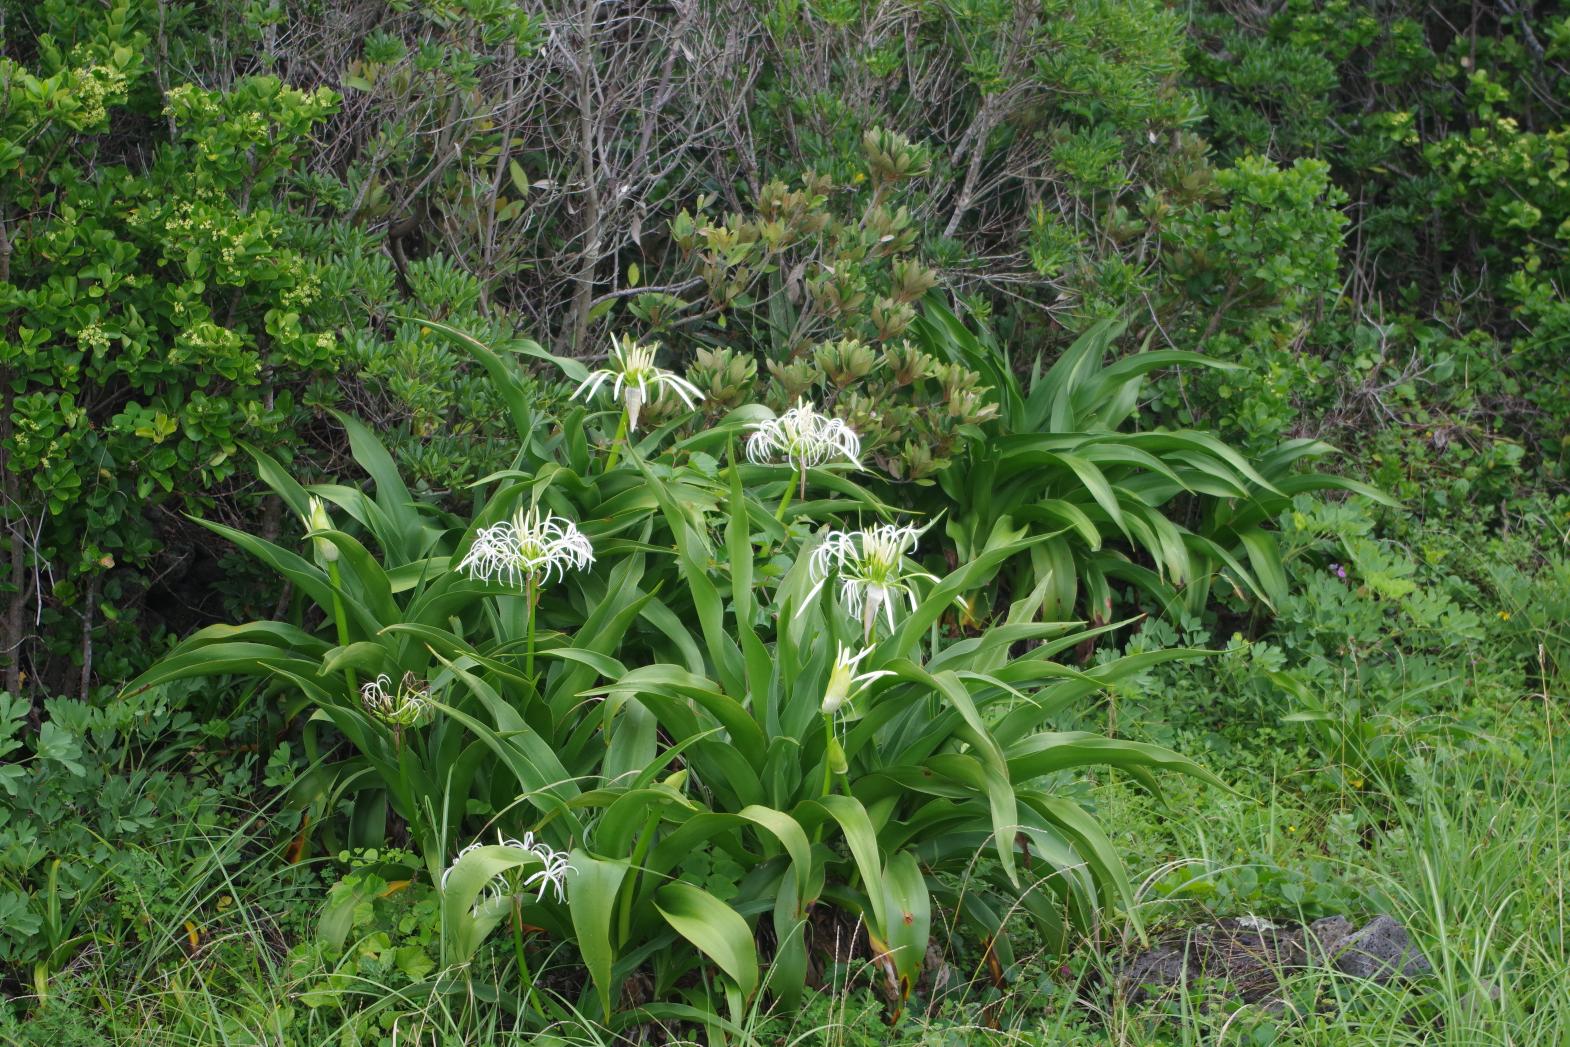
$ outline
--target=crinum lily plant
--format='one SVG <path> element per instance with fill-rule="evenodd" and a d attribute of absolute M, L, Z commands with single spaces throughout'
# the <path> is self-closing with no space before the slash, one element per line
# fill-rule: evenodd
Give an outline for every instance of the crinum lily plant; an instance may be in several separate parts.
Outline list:
<path fill-rule="evenodd" d="M 790 1004 L 804 992 L 814 942 L 808 924 L 864 925 L 892 1000 L 909 995 L 940 922 L 1008 965 L 1011 922 L 1019 912 L 1051 946 L 1115 908 L 1138 910 L 1112 843 L 1063 783 L 1078 767 L 1110 763 L 1147 782 L 1157 770 L 1203 771 L 1167 749 L 1066 729 L 1104 687 L 1183 651 L 1154 652 L 1071 668 L 1057 657 L 1116 627 L 1039 620 L 1040 594 L 1025 594 L 965 636 L 953 629 L 954 600 L 1045 536 L 1001 540 L 944 574 L 921 529 L 893 522 L 857 528 L 851 520 L 890 518 L 882 501 L 847 482 L 834 502 L 803 504 L 809 527 L 785 527 L 746 480 L 758 467 L 737 463 L 739 448 L 807 469 L 814 455 L 763 432 L 752 409 L 623 457 L 546 433 L 581 429 L 581 419 L 539 419 L 505 359 L 470 339 L 454 338 L 485 366 L 518 426 L 517 461 L 482 483 L 473 513 L 416 497 L 372 434 L 352 418 L 341 418 L 368 480 L 303 487 L 272 459 L 256 455 L 259 476 L 310 526 L 300 551 L 213 523 L 206 525 L 277 571 L 302 595 L 305 611 L 289 620 L 213 626 L 188 637 L 134 687 L 205 675 L 256 675 L 277 692 L 275 731 L 296 733 L 317 770 L 300 777 L 288 800 L 299 819 L 297 855 L 411 839 L 422 857 L 417 867 L 386 871 L 439 894 L 444 954 L 460 979 L 482 962 L 496 964 L 493 984 L 519 993 L 511 1020 L 540 1033 L 571 1014 L 590 1014 L 615 1030 L 647 1019 L 617 1012 L 630 977 L 740 1022 L 760 992 Z M 650 387 L 652 356 L 620 352 L 620 392 Z M 854 445 L 839 431 L 824 446 L 853 461 Z M 534 975 L 556 955 L 570 958 L 557 978 Z M 491 933 L 511 916 L 510 950 Z M 629 429 L 640 401 L 622 403 Z"/>

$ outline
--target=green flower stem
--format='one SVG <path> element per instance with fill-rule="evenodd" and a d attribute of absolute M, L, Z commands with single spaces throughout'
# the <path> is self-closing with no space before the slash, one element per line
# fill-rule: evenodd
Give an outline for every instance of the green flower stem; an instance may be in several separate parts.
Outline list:
<path fill-rule="evenodd" d="M 833 721 L 830 715 L 824 714 L 822 718 L 824 724 L 826 744 L 824 758 L 824 771 L 821 796 L 826 797 L 831 793 L 833 781 L 832 760 L 830 752 L 833 742 Z"/>
<path fill-rule="evenodd" d="M 799 469 L 793 471 L 792 479 L 786 485 L 781 499 L 776 510 L 775 517 L 777 521 L 783 522 L 785 512 L 790 502 L 795 489 L 798 477 L 804 478 Z"/>
<path fill-rule="evenodd" d="M 608 473 L 617 463 L 621 449 L 628 435 L 629 418 L 625 407 L 622 411 L 617 430 L 613 440 L 609 455 L 605 463 L 604 472 Z"/>
<path fill-rule="evenodd" d="M 536 640 L 536 614 L 538 599 L 538 584 L 534 574 L 529 574 L 527 581 L 527 590 L 526 599 L 527 603 L 526 652 L 526 675 L 533 683 Z"/>
<path fill-rule="evenodd" d="M 340 571 L 336 560 L 328 560 L 326 566 L 333 589 L 333 610 L 339 647 L 346 647 L 349 643 L 349 635 L 346 614 L 341 594 L 342 583 Z M 352 703 L 358 691 L 358 685 L 352 669 L 345 668 L 344 673 L 349 690 L 348 697 Z"/>
<path fill-rule="evenodd" d="M 512 920 L 515 954 L 521 980 L 530 1004 L 541 1019 L 547 1018 L 541 1003 L 525 957 L 521 915 L 521 907 L 518 895 L 512 897 Z"/>

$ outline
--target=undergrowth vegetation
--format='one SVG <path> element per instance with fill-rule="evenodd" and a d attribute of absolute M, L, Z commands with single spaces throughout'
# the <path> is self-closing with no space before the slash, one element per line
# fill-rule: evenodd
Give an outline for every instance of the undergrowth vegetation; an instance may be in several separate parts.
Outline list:
<path fill-rule="evenodd" d="M 1095 0 L 706 0 L 670 5 L 422 0 L 0 0 L 0 1042 L 24 1044 L 880 1044 L 1530 1044 L 1570 1042 L 1564 843 L 1570 539 L 1564 363 L 1570 14 L 1557 5 Z M 1252 996 L 1222 970 L 1149 986 L 1129 972 L 1187 934 L 1383 917 L 1425 962 L 1364 977 L 1334 958 L 1270 967 Z"/>

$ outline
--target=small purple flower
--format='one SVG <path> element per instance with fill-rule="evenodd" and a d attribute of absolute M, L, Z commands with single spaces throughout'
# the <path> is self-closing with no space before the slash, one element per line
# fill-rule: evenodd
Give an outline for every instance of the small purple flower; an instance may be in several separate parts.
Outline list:
<path fill-rule="evenodd" d="M 1344 566 L 1338 563 L 1331 563 L 1329 567 L 1330 572 L 1343 581 L 1347 581 L 1347 572 Z"/>

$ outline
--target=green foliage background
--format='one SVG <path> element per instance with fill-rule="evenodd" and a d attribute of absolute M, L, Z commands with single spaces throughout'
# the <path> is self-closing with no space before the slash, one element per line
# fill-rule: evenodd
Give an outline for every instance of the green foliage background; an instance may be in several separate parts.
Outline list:
<path fill-rule="evenodd" d="M 92 898 L 113 897 L 113 920 L 140 943 L 193 902 L 158 850 L 226 875 L 242 844 L 210 845 L 217 832 L 251 833 L 263 806 L 288 795 L 287 844 L 310 818 L 353 871 L 332 886 L 332 910 L 360 944 L 295 925 L 288 969 L 332 975 L 305 1003 L 334 1009 L 362 976 L 418 987 L 449 954 L 429 935 L 435 892 L 384 893 L 399 870 L 440 864 L 427 836 L 378 837 L 377 803 L 322 776 L 315 731 L 268 707 L 278 692 L 180 682 L 127 698 L 120 689 L 210 621 L 290 622 L 300 647 L 329 662 L 331 612 L 293 577 L 243 558 L 197 519 L 277 548 L 300 548 L 299 485 L 361 485 L 365 431 L 387 450 L 378 467 L 423 507 L 388 568 L 453 551 L 505 472 L 525 460 L 587 475 L 615 425 L 568 403 L 576 376 L 603 361 L 613 333 L 647 338 L 708 397 L 696 416 L 668 395 L 645 407 L 674 487 L 695 497 L 691 577 L 715 567 L 695 551 L 737 511 L 718 438 L 746 405 L 814 400 L 855 424 L 873 474 L 823 496 L 811 514 L 909 512 L 941 519 L 928 567 L 944 578 L 975 563 L 942 630 L 960 644 L 1029 619 L 1148 623 L 1086 636 L 1069 654 L 1155 742 L 1257 765 L 1246 731 L 1294 739 L 1383 827 L 1435 792 L 1431 753 L 1475 754 L 1506 697 L 1560 678 L 1570 457 L 1570 9 L 1549 0 L 1493 4 L 1111 0 L 717 0 L 662 6 L 494 0 L 0 0 L 0 759 L 0 960 L 46 982 L 94 937 Z M 1344 907 L 1349 897 L 1277 865 L 1201 888 L 1232 903 Z M 724 894 L 746 876 L 734 853 L 696 852 L 683 876 Z M 1211 670 L 1129 665 L 1177 647 L 1219 649 Z M 251 882 L 319 902 L 313 871 Z M 445 334 L 451 325 L 491 348 L 507 379 Z M 614 483 L 573 507 L 625 509 Z M 171 834 L 159 810 L 196 811 L 193 829 Z M 779 589 L 786 564 L 762 557 L 759 587 Z M 855 881 L 842 854 L 814 874 Z M 550 424 L 519 431 L 519 401 Z M 508 798 L 475 794 L 472 817 Z M 1510 743 L 1509 767 L 1541 769 Z M 1029 530 L 1063 529 L 1027 549 Z"/>
<path fill-rule="evenodd" d="M 672 54 L 663 108 L 598 105 L 603 131 L 638 137 L 642 164 L 669 176 L 626 186 L 589 229 L 566 179 L 623 178 L 615 156 L 571 160 L 571 112 L 540 115 L 508 76 L 526 70 L 552 90 L 552 27 L 571 22 L 568 8 L 416 2 L 319 12 L 308 5 L 121 1 L 104 10 L 54 0 L 5 7 L 4 333 L 8 688 L 82 694 L 143 664 L 136 640 L 261 593 L 236 585 L 179 514 L 193 510 L 278 531 L 278 510 L 235 470 L 240 439 L 324 471 L 343 459 L 324 411 L 350 406 L 392 433 L 417 482 L 442 490 L 484 474 L 495 403 L 470 365 L 395 316 L 406 311 L 465 323 L 494 339 L 523 330 L 556 349 L 592 357 L 610 329 L 654 331 L 709 376 L 720 393 L 772 374 L 780 402 L 828 381 L 866 427 L 873 399 L 902 401 L 852 354 L 848 375 L 824 377 L 837 338 L 898 351 L 912 300 L 933 282 L 960 312 L 992 324 L 1023 359 L 1052 355 L 1099 316 L 1129 317 L 1131 342 L 1202 351 L 1245 371 L 1174 373 L 1146 403 L 1146 424 L 1201 426 L 1261 449 L 1286 430 L 1356 447 L 1370 477 L 1421 512 L 1507 503 L 1523 475 L 1557 483 L 1563 467 L 1565 194 L 1563 18 L 1545 9 L 1471 17 L 1470 9 L 1290 3 L 1267 17 L 1220 2 L 1184 18 L 1155 2 L 958 3 L 908 9 L 851 3 L 711 6 L 625 41 L 607 23 L 577 41 L 604 79 Z M 928 479 L 952 457 L 954 440 L 925 407 L 881 422 L 895 439 L 878 456 L 897 478 Z M 729 90 L 745 116 L 724 148 L 684 140 L 679 113 L 699 87 Z M 719 41 L 717 84 L 677 76 L 715 20 L 735 16 L 749 28 Z M 939 376 L 946 405 L 967 379 Z"/>

